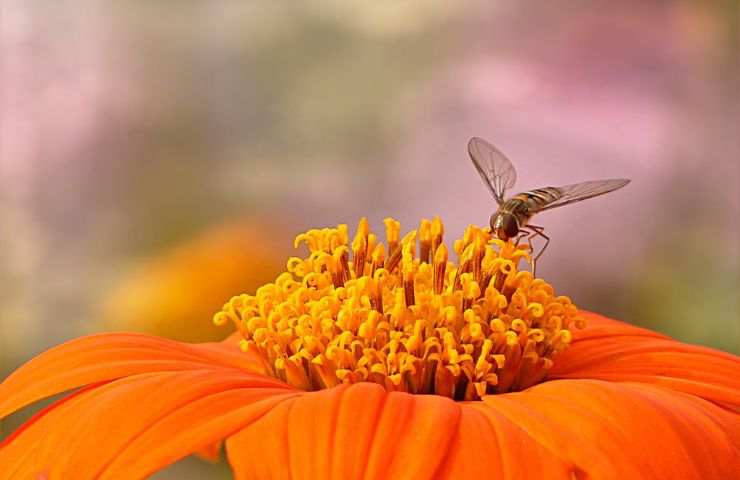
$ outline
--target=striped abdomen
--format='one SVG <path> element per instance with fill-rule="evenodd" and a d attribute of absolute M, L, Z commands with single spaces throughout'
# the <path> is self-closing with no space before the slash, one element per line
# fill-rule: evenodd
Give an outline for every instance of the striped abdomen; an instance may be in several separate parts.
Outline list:
<path fill-rule="evenodd" d="M 547 187 L 520 193 L 505 202 L 500 209 L 500 213 L 510 213 L 516 217 L 519 222 L 519 227 L 523 227 L 532 216 L 548 205 L 562 197 L 562 193 L 559 189 L 552 187 Z"/>

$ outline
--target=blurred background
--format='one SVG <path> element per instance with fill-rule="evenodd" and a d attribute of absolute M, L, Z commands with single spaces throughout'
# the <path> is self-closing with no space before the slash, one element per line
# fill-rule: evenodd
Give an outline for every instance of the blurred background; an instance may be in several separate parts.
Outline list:
<path fill-rule="evenodd" d="M 0 378 L 47 347 L 86 333 L 115 329 L 147 331 L 186 341 L 218 340 L 226 333 L 210 325 L 211 316 L 231 295 L 255 290 L 284 267 L 295 234 L 309 228 L 355 222 L 364 215 L 380 233 L 386 215 L 401 220 L 404 231 L 415 228 L 421 217 L 442 216 L 451 240 L 470 223 L 486 224 L 496 205 L 467 158 L 466 141 L 474 135 L 489 139 L 511 158 L 519 170 L 518 190 L 606 177 L 630 177 L 634 182 L 620 192 L 540 215 L 537 219 L 553 240 L 537 271 L 583 308 L 663 332 L 682 340 L 740 354 L 740 137 L 738 4 L 735 0 L 695 1 L 550 2 L 375 2 L 330 0 L 318 2 L 161 1 L 117 2 L 3 0 L 0 15 Z M 199 478 L 207 473 L 228 478 L 226 469 L 188 458 L 155 478 Z M 3 424 L 0 439 L 17 425 L 19 416 Z"/>

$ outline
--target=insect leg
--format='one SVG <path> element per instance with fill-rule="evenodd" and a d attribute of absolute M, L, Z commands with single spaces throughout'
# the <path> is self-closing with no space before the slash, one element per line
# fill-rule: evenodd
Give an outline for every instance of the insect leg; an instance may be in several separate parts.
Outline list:
<path fill-rule="evenodd" d="M 515 239 L 514 244 L 515 246 L 519 246 L 520 242 L 524 239 L 526 238 L 528 241 L 532 234 L 528 231 L 524 229 L 521 229 L 517 235 Z M 531 246 L 530 244 L 530 248 L 531 250 Z"/>
<path fill-rule="evenodd" d="M 536 262 L 545 251 L 550 242 L 550 237 L 549 237 L 543 233 L 544 229 L 543 227 L 531 225 L 526 226 L 533 231 L 533 236 L 539 236 L 545 239 L 545 244 L 536 256 L 534 260 Z"/>
<path fill-rule="evenodd" d="M 530 244 L 531 251 L 534 252 L 534 248 L 532 245 L 532 238 L 539 236 L 545 239 L 545 243 L 544 245 L 537 254 L 532 260 L 532 275 L 536 277 L 536 265 L 538 260 L 544 252 L 550 242 L 550 237 L 549 237 L 543 233 L 544 228 L 539 226 L 528 225 L 525 227 L 529 233 L 527 239 Z"/>
<path fill-rule="evenodd" d="M 529 262 L 532 267 L 532 272 L 534 276 L 534 274 L 536 265 L 534 260 L 532 260 L 531 255 L 534 253 L 535 249 L 532 242 L 532 238 L 536 236 L 536 232 L 529 230 L 528 226 L 520 228 L 515 244 L 517 247 L 522 240 L 526 241 L 526 246 L 529 251 L 530 255 L 530 262 Z"/>

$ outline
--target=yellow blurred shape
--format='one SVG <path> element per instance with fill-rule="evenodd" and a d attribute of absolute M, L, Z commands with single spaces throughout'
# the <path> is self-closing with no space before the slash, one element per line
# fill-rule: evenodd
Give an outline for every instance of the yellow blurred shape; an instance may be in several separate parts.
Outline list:
<path fill-rule="evenodd" d="M 146 332 L 188 342 L 219 340 L 229 333 L 211 324 L 211 318 L 236 291 L 253 291 L 262 284 L 273 281 L 283 268 L 284 256 L 274 245 L 276 227 L 254 221 L 223 225 L 209 230 L 160 255 L 148 258 L 134 265 L 111 290 L 102 303 L 102 318 L 106 329 Z"/>

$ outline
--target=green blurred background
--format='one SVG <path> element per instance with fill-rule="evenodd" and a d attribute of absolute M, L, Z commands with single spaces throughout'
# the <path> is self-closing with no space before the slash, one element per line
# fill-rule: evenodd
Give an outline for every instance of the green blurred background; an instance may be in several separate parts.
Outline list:
<path fill-rule="evenodd" d="M 374 2 L 333 0 L 318 2 L 162 1 L 108 2 L 9 0 L 1 4 L 0 139 L 0 371 L 2 376 L 47 347 L 82 334 L 111 329 L 134 329 L 191 341 L 214 339 L 225 334 L 210 325 L 210 316 L 230 295 L 252 290 L 275 275 L 291 252 L 293 235 L 310 227 L 350 223 L 365 215 L 380 232 L 384 216 L 395 216 L 408 231 L 423 217 L 442 216 L 451 240 L 469 223 L 486 224 L 495 204 L 466 157 L 465 144 L 473 134 L 487 138 L 508 154 L 519 170 L 518 190 L 603 177 L 629 177 L 634 182 L 622 191 L 537 217 L 553 240 L 537 271 L 582 307 L 663 332 L 680 339 L 740 354 L 740 142 L 738 2 L 732 1 L 514 2 Z M 229 477 L 224 468 L 188 459 L 155 478 L 198 478 L 209 473 Z M 18 417 L 2 425 L 1 438 L 18 423 Z"/>

